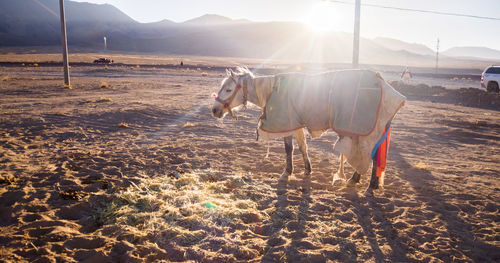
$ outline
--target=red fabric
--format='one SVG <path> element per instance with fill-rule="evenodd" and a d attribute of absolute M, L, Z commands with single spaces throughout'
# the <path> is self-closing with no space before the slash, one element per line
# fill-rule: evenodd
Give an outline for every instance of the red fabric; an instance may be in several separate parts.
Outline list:
<path fill-rule="evenodd" d="M 376 176 L 380 178 L 385 170 L 389 146 L 390 138 L 390 128 L 389 128 L 386 139 L 384 140 L 377 151 L 376 157 L 377 159 L 377 163 Z"/>

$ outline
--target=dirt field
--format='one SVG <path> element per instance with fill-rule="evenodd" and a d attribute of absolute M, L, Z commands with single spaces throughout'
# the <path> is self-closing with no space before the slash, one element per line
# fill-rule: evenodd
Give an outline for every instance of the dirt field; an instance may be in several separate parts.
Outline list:
<path fill-rule="evenodd" d="M 252 107 L 240 113 L 239 120 L 216 120 L 210 116 L 210 94 L 218 89 L 223 72 L 206 66 L 188 69 L 168 69 L 91 66 L 72 68 L 72 89 L 62 88 L 59 67 L 0 67 L 0 258 L 0 262 L 139 262 L 143 261 L 250 262 L 500 262 L 500 97 L 477 89 L 449 90 L 422 85 L 397 88 L 410 99 L 394 120 L 385 187 L 373 196 L 364 196 L 370 175 L 363 175 L 360 185 L 354 188 L 331 184 L 332 174 L 339 165 L 331 152 L 336 136 L 333 132 L 308 143 L 313 170 L 312 176 L 304 176 L 300 152 L 295 149 L 295 174 L 288 177 L 282 176 L 285 155 L 282 141 L 271 141 L 269 157 L 265 158 L 268 144 L 255 141 L 255 129 L 260 111 Z M 349 168 L 345 170 L 348 176 L 354 172 Z"/>

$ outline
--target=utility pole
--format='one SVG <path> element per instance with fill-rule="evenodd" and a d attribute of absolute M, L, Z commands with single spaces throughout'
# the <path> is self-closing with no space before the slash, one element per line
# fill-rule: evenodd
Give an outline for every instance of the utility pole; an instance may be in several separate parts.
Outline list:
<path fill-rule="evenodd" d="M 359 68 L 359 57 L 360 27 L 360 12 L 361 0 L 356 0 L 355 5 L 355 18 L 354 22 L 353 43 L 353 48 L 352 67 L 355 68 Z"/>
<path fill-rule="evenodd" d="M 108 51 L 107 50 L 107 39 L 105 35 L 104 37 L 104 52 Z"/>
<path fill-rule="evenodd" d="M 439 37 L 437 40 L 436 55 L 436 61 L 435 70 L 435 74 L 439 73 L 438 72 L 438 68 L 439 52 Z"/>
<path fill-rule="evenodd" d="M 69 68 L 68 55 L 67 41 L 66 30 L 65 14 L 64 7 L 64 0 L 59 0 L 60 8 L 61 33 L 62 43 L 63 51 L 62 49 L 63 55 L 63 59 L 64 77 L 64 81 L 65 85 L 69 86 L 70 84 Z"/>

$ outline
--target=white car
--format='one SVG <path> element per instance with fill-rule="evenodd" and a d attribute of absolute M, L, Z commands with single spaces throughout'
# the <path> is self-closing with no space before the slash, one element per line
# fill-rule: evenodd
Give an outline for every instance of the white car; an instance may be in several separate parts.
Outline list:
<path fill-rule="evenodd" d="M 500 66 L 491 66 L 487 68 L 486 68 L 482 74 L 481 77 L 481 87 L 484 88 L 488 91 L 499 93 L 500 92 L 499 88 L 500 80 Z"/>

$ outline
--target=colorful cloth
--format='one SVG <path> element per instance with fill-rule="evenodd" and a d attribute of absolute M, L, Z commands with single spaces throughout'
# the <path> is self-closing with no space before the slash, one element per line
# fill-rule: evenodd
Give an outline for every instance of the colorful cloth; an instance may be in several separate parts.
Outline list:
<path fill-rule="evenodd" d="M 376 158 L 376 176 L 380 178 L 385 171 L 386 164 L 389 147 L 390 139 L 390 132 L 391 128 L 389 123 L 387 126 L 383 136 L 375 146 L 372 152 L 372 158 Z"/>

